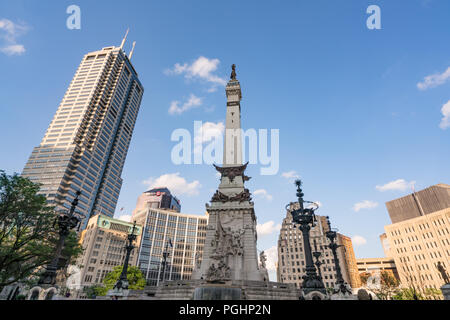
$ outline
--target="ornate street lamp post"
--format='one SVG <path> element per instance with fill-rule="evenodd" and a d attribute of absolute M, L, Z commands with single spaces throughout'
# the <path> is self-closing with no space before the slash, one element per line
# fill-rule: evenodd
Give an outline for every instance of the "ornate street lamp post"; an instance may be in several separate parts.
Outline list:
<path fill-rule="evenodd" d="M 40 278 L 38 282 L 39 285 L 54 285 L 56 282 L 56 273 L 58 265 L 62 250 L 63 250 L 66 237 L 68 236 L 71 230 L 80 225 L 81 219 L 75 214 L 75 209 L 78 204 L 79 196 L 81 195 L 81 191 L 77 191 L 76 196 L 72 202 L 69 212 L 62 212 L 57 218 L 57 222 L 59 230 L 59 238 L 53 259 L 47 267 L 44 273 Z"/>
<path fill-rule="evenodd" d="M 136 221 L 134 221 L 133 227 L 131 233 L 128 235 L 127 240 L 128 238 L 128 243 L 125 247 L 127 253 L 124 261 L 124 265 L 120 276 L 113 289 L 124 290 L 128 290 L 129 282 L 128 284 L 127 275 L 128 267 L 130 255 L 132 251 L 135 247 L 132 243 L 136 240 L 137 236 L 135 233 L 136 227 Z"/>
<path fill-rule="evenodd" d="M 169 255 L 168 248 L 169 243 L 172 248 L 172 243 L 170 238 L 168 242 L 166 242 L 165 251 L 163 253 L 163 262 L 162 260 L 163 269 L 161 273 L 162 275 L 162 282 L 166 281 L 165 280 L 165 275 L 167 263 L 167 259 Z"/>
<path fill-rule="evenodd" d="M 321 254 L 322 253 L 318 251 L 317 248 L 316 240 L 314 238 L 314 250 L 316 250 L 312 253 L 315 259 L 316 259 L 315 263 L 314 263 L 317 269 L 318 273 L 319 276 L 322 281 L 321 266 L 323 264 L 320 260 Z"/>
<path fill-rule="evenodd" d="M 296 180 L 298 202 L 299 204 L 299 209 L 291 211 L 292 218 L 294 224 L 299 225 L 299 228 L 302 232 L 302 236 L 304 245 L 304 249 L 306 264 L 306 273 L 303 277 L 302 289 L 305 295 L 313 291 L 318 291 L 326 295 L 326 290 L 320 277 L 316 273 L 316 268 L 313 262 L 313 258 L 311 250 L 310 239 L 309 233 L 311 228 L 315 226 L 316 221 L 314 211 L 318 209 L 318 205 L 312 202 L 303 200 L 304 195 L 301 188 L 302 183 L 301 180 Z M 310 208 L 305 208 L 303 203 L 311 203 L 316 207 Z"/>
<path fill-rule="evenodd" d="M 338 245 L 336 242 L 337 237 L 337 233 L 336 229 L 332 230 L 331 225 L 329 218 L 330 217 L 327 217 L 328 229 L 329 229 L 326 233 L 326 237 L 328 238 L 330 242 L 328 246 L 332 251 L 333 256 L 335 265 L 336 273 L 336 280 L 337 278 L 336 284 L 338 285 L 338 289 L 336 293 L 341 292 L 342 294 L 346 294 L 347 293 L 351 294 L 350 290 L 347 287 L 342 275 L 337 254 L 337 248 L 341 247 L 343 245 Z"/>

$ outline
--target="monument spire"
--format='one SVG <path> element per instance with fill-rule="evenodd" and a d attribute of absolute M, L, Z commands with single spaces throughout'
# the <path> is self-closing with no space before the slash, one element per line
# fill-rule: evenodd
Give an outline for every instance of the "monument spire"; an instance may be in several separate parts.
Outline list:
<path fill-rule="evenodd" d="M 298 293 L 293 284 L 284 284 L 282 289 L 279 283 L 270 284 L 264 255 L 261 255 L 261 264 L 258 263 L 257 246 L 256 217 L 250 191 L 243 186 L 250 178 L 244 173 L 248 164 L 242 164 L 242 154 L 240 102 L 242 97 L 240 85 L 236 77 L 236 66 L 232 64 L 232 70 L 229 82 L 226 87 L 227 104 L 226 113 L 226 135 L 224 145 L 224 162 L 222 167 L 214 166 L 221 175 L 221 181 L 218 188 L 210 202 L 206 204 L 206 209 L 209 216 L 201 262 L 196 262 L 192 277 L 187 286 L 183 284 L 183 290 L 179 290 L 180 286 L 161 286 L 155 296 L 179 299 L 188 297 L 195 300 L 224 299 L 288 299 L 298 299 Z"/>
<path fill-rule="evenodd" d="M 211 281 L 220 280 L 243 280 L 262 281 L 267 278 L 267 270 L 259 268 L 256 246 L 256 219 L 253 204 L 249 190 L 244 188 L 244 182 L 251 179 L 244 174 L 247 164 L 242 165 L 241 116 L 240 102 L 242 97 L 240 84 L 236 77 L 236 67 L 233 63 L 230 79 L 226 87 L 227 104 L 226 113 L 226 131 L 224 145 L 224 162 L 222 167 L 214 166 L 221 174 L 221 181 L 218 189 L 211 199 L 211 205 L 207 204 L 206 208 L 209 214 L 209 219 L 207 235 L 207 244 L 204 250 L 202 263 L 200 268 L 194 272 L 193 279 L 203 278 Z"/>
<path fill-rule="evenodd" d="M 223 165 L 225 167 L 242 165 L 242 152 L 241 119 L 241 112 L 240 103 L 242 96 L 240 84 L 236 77 L 236 65 L 233 63 L 230 79 L 226 87 L 227 104 L 225 137 L 224 142 Z"/>

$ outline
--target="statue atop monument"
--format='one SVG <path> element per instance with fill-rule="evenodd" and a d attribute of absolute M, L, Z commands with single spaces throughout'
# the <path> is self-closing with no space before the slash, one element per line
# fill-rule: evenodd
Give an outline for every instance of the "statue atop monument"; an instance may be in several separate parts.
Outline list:
<path fill-rule="evenodd" d="M 232 68 L 232 72 L 230 78 L 232 80 L 236 80 L 236 73 L 235 68 L 236 70 L 236 65 L 234 64 L 230 67 Z"/>

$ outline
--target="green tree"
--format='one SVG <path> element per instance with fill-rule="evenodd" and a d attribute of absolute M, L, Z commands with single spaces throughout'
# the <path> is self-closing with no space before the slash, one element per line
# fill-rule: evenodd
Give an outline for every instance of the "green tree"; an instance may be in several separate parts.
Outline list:
<path fill-rule="evenodd" d="M 381 300 L 387 300 L 391 299 L 393 295 L 397 292 L 400 284 L 399 280 L 393 276 L 391 272 L 384 270 L 379 273 L 380 281 L 378 286 L 372 282 L 370 285 L 370 290 Z M 370 273 L 365 272 L 360 274 L 361 281 L 364 286 L 368 286 L 368 282 L 369 278 L 374 276 Z"/>
<path fill-rule="evenodd" d="M 19 281 L 24 281 L 37 277 L 39 269 L 50 262 L 54 253 L 58 237 L 57 228 L 54 224 L 55 220 L 54 208 L 47 205 L 45 196 L 36 194 L 41 186 L 17 174 L 10 176 L 0 169 L 0 288 Z M 63 257 L 68 261 L 75 259 L 82 251 L 76 236 L 73 232 L 69 237 L 63 252 Z"/>
<path fill-rule="evenodd" d="M 394 277 L 392 273 L 387 271 L 382 271 L 380 274 L 380 287 L 376 289 L 373 290 L 379 299 L 383 300 L 387 300 L 391 299 L 392 295 L 396 293 L 400 284 L 399 280 L 398 279 Z"/>
<path fill-rule="evenodd" d="M 141 271 L 138 267 L 132 266 L 128 266 L 127 275 L 127 279 L 129 283 L 129 289 L 134 290 L 143 290 L 146 284 L 146 281 Z M 103 281 L 104 287 L 101 295 L 106 295 L 107 291 L 112 289 L 118 280 L 123 270 L 123 266 L 115 266 L 111 272 L 106 275 Z"/>
<path fill-rule="evenodd" d="M 104 287 L 96 285 L 95 285 L 88 287 L 84 287 L 83 290 L 86 294 L 89 299 L 95 299 L 96 296 L 102 296 L 106 295 L 107 292 Z"/>
<path fill-rule="evenodd" d="M 423 299 L 422 295 L 413 288 L 404 288 L 397 290 L 397 291 L 392 297 L 393 300 L 415 300 L 414 297 L 415 294 L 418 300 L 422 300 Z"/>
<path fill-rule="evenodd" d="M 425 289 L 423 294 L 425 299 L 428 300 L 441 300 L 443 297 L 441 290 L 432 288 L 428 288 L 426 289 Z"/>

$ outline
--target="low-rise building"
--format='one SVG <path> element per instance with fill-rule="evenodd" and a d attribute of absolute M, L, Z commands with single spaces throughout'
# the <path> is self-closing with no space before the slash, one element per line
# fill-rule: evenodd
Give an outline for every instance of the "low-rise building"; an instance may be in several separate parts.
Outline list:
<path fill-rule="evenodd" d="M 125 247 L 127 243 L 127 238 L 133 229 L 133 224 L 120 220 L 111 218 L 105 215 L 96 215 L 88 221 L 86 229 L 82 231 L 80 239 L 81 244 L 84 250 L 82 255 L 79 259 L 77 265 L 81 266 L 80 274 L 76 277 L 80 280 L 78 296 L 83 299 L 83 288 L 95 285 L 101 285 L 106 275 L 113 270 L 114 267 L 123 265 L 126 254 Z M 142 226 L 136 225 L 135 233 L 137 238 L 134 244 L 136 248 L 132 251 L 130 256 L 129 265 L 136 266 L 142 229 Z"/>
<path fill-rule="evenodd" d="M 361 258 L 356 260 L 357 266 L 359 274 L 366 273 L 372 274 L 379 273 L 386 271 L 388 272 L 398 280 L 399 280 L 399 276 L 396 268 L 394 259 L 390 258 Z"/>
<path fill-rule="evenodd" d="M 414 287 L 422 292 L 427 289 L 438 289 L 445 283 L 437 267 L 439 262 L 449 273 L 450 269 L 450 185 L 438 184 L 395 200 L 387 202 L 386 205 L 393 224 L 385 226 L 385 232 L 389 247 L 389 255 L 394 259 L 402 285 L 408 287 Z"/>

